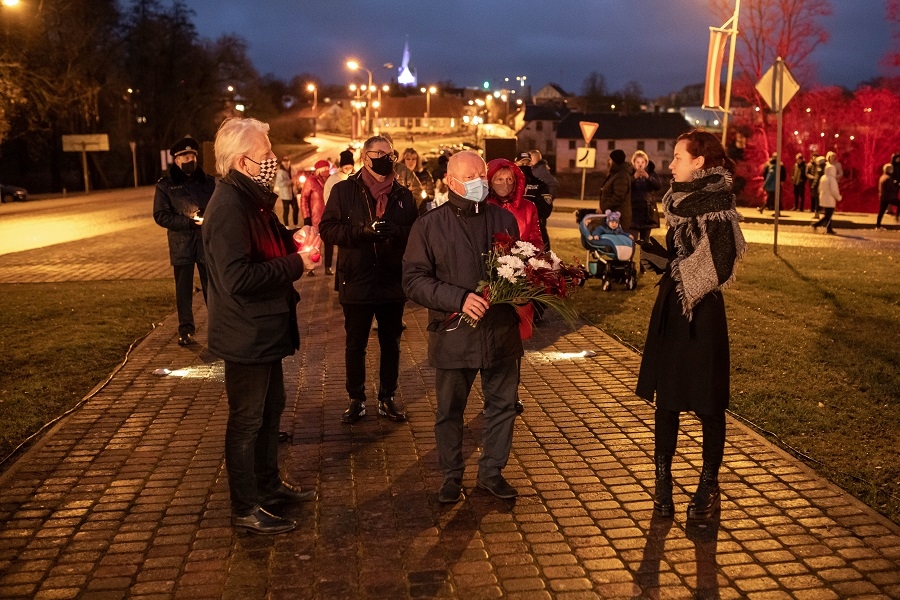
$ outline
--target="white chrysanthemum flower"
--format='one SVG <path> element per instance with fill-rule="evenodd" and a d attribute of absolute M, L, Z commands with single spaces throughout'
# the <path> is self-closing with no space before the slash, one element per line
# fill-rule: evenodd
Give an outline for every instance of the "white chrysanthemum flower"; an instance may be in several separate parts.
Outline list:
<path fill-rule="evenodd" d="M 517 256 L 511 255 L 507 255 L 501 256 L 497 259 L 500 265 L 505 265 L 509 266 L 517 271 L 522 271 L 525 265 L 521 258 Z"/>
<path fill-rule="evenodd" d="M 507 280 L 512 283 L 516 283 L 516 270 L 512 267 L 508 265 L 501 265 L 497 270 L 497 274 L 498 276 Z"/>
<path fill-rule="evenodd" d="M 530 243 L 520 240 L 515 243 L 515 245 L 511 251 L 515 254 L 526 258 L 534 256 L 537 252 L 537 247 Z"/>
<path fill-rule="evenodd" d="M 534 269 L 551 269 L 551 264 L 544 260 L 535 258 L 529 258 L 528 264 Z"/>
<path fill-rule="evenodd" d="M 550 258 L 552 262 L 552 270 L 559 270 L 562 261 L 552 250 L 547 253 Z"/>

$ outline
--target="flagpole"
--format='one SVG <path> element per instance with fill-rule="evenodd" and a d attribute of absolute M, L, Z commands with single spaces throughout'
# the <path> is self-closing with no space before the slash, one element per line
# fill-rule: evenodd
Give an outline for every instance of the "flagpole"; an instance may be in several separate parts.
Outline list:
<path fill-rule="evenodd" d="M 740 0 L 736 0 L 736 5 L 734 14 L 732 18 L 731 32 L 731 39 L 729 53 L 729 61 L 726 82 L 723 122 L 722 145 L 726 147 L 727 132 L 729 120 L 730 104 L 730 99 L 731 93 L 736 41 L 738 30 L 738 19 L 740 7 Z"/>

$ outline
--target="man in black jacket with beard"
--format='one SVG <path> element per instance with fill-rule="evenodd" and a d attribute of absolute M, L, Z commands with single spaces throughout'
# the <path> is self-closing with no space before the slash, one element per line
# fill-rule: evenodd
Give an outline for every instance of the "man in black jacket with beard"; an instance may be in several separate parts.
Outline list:
<path fill-rule="evenodd" d="M 362 150 L 363 167 L 353 176 L 334 185 L 330 193 L 319 226 L 324 243 L 339 245 L 336 279 L 345 319 L 345 355 L 346 389 L 349 396 L 349 406 L 342 416 L 342 422 L 352 424 L 366 415 L 366 377 L 365 358 L 373 317 L 377 322 L 380 354 L 378 401 L 378 414 L 396 422 L 405 420 L 406 416 L 395 400 L 399 376 L 400 342 L 403 325 L 402 318 L 406 299 L 402 287 L 402 259 L 410 229 L 418 214 L 417 204 L 411 192 L 395 180 L 393 148 L 385 137 L 375 136 L 366 141 Z"/>
<path fill-rule="evenodd" d="M 179 336 L 178 343 L 183 346 L 194 343 L 195 326 L 192 308 L 192 300 L 194 280 L 194 267 L 196 263 L 205 302 L 207 294 L 207 274 L 202 246 L 201 233 L 202 216 L 214 188 L 214 178 L 204 173 L 198 162 L 198 143 L 189 135 L 174 144 L 170 150 L 173 162 L 167 173 L 157 182 L 154 203 L 154 219 L 157 224 L 167 229 L 170 258 L 174 271 L 176 302 L 179 324 L 178 330 Z"/>
<path fill-rule="evenodd" d="M 441 503 L 455 503 L 462 498 L 462 480 L 465 464 L 462 452 L 465 407 L 475 376 L 481 374 L 485 421 L 478 464 L 477 486 L 501 498 L 515 498 L 518 492 L 501 476 L 511 449 L 519 375 L 518 362 L 523 352 L 516 311 L 511 304 L 492 305 L 475 291 L 479 281 L 486 278 L 485 256 L 492 248 L 495 234 L 503 233 L 514 239 L 519 237 L 517 222 L 509 211 L 484 201 L 488 188 L 485 162 L 477 153 L 467 151 L 456 154 L 449 160 L 446 179 L 449 189 L 449 201 L 422 216 L 413 226 L 403 262 L 403 287 L 410 299 L 429 309 L 428 359 L 435 372 L 437 406 L 435 434 L 439 462 L 445 478 L 438 494 Z M 464 314 L 478 326 L 463 321 Z"/>

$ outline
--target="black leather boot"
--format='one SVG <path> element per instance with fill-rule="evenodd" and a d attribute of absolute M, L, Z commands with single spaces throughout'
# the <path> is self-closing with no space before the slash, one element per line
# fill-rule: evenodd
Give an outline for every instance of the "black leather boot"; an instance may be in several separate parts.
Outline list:
<path fill-rule="evenodd" d="M 673 490 L 673 485 L 671 471 L 672 456 L 658 453 L 655 456 L 655 482 L 654 511 L 657 515 L 664 517 L 671 517 L 674 513 L 674 506 L 672 494 Z"/>
<path fill-rule="evenodd" d="M 379 393 L 378 404 L 378 415 L 386 417 L 393 421 L 400 422 L 406 420 L 406 414 L 397 405 L 392 394 L 385 394 Z"/>
<path fill-rule="evenodd" d="M 721 499 L 718 478 L 719 464 L 715 465 L 704 463 L 701 473 L 699 485 L 688 507 L 687 516 L 689 520 L 705 520 L 717 514 L 720 510 Z"/>
<path fill-rule="evenodd" d="M 357 399 L 351 398 L 348 409 L 342 415 L 341 420 L 343 423 L 350 424 L 354 423 L 364 416 L 366 415 L 365 399 Z"/>

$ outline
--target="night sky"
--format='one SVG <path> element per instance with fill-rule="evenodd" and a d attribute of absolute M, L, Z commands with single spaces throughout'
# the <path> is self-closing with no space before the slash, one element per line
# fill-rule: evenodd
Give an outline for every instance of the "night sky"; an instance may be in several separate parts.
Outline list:
<path fill-rule="evenodd" d="M 709 26 L 722 26 L 709 13 L 707 0 L 544 0 L 540 2 L 497 0 L 384 0 L 380 2 L 343 0 L 187 0 L 200 36 L 213 39 L 224 33 L 235 33 L 247 40 L 250 56 L 258 71 L 286 79 L 309 72 L 327 83 L 350 83 L 352 75 L 343 64 L 353 56 L 374 73 L 374 82 L 386 82 L 397 73 L 381 66 L 387 62 L 399 66 L 407 37 L 420 85 L 451 79 L 457 86 L 476 86 L 489 79 L 494 86 L 503 86 L 503 79 L 525 75 L 535 92 L 551 80 L 573 94 L 581 92 L 584 79 L 594 70 L 604 75 L 610 92 L 620 90 L 631 80 L 639 82 L 646 97 L 657 97 L 703 81 Z M 833 14 L 824 22 L 832 38 L 814 54 L 818 83 L 854 88 L 858 83 L 885 74 L 878 64 L 891 43 L 883 0 L 831 0 Z"/>

